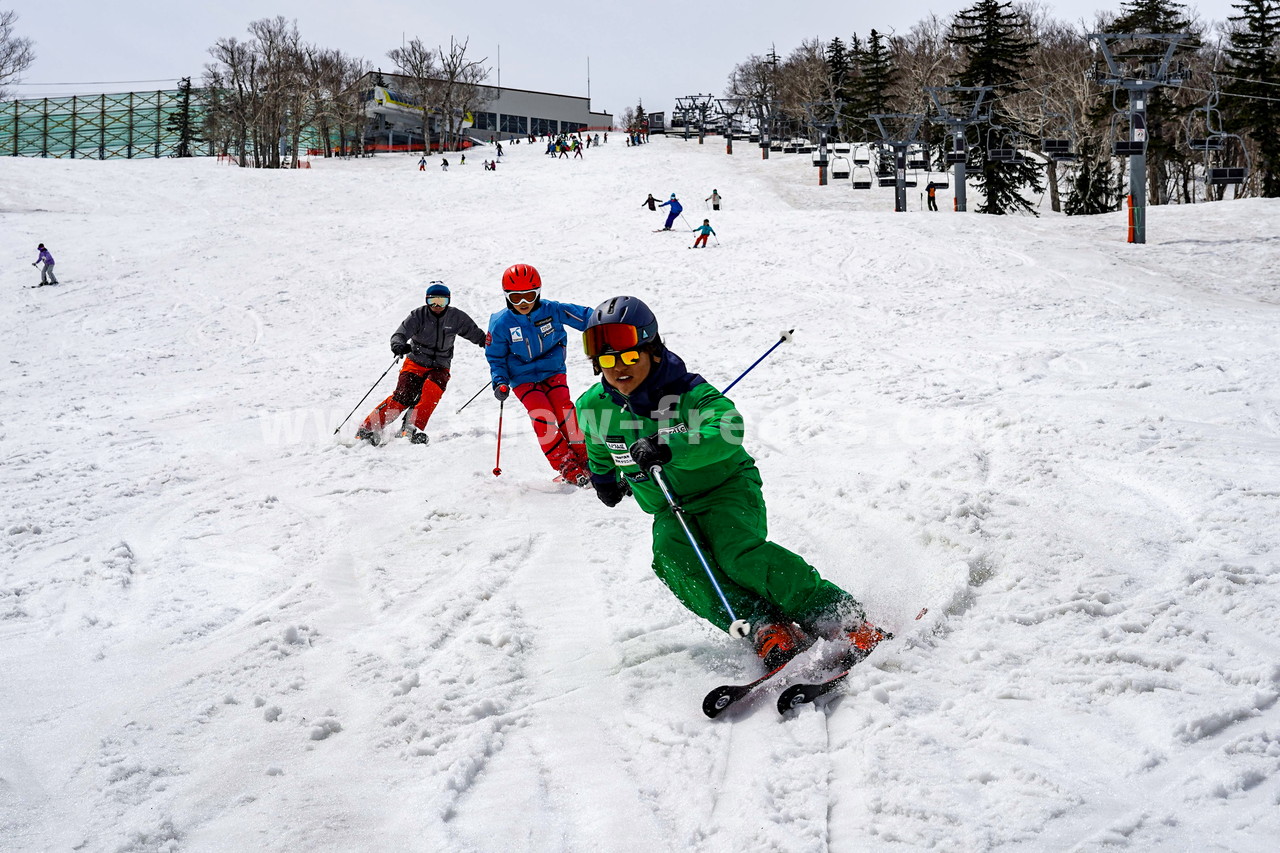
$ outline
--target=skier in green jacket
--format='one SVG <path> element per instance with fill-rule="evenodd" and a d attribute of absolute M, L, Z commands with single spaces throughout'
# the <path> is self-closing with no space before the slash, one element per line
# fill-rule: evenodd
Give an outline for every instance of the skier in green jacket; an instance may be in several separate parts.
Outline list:
<path fill-rule="evenodd" d="M 584 334 L 584 348 L 601 380 L 577 400 L 577 413 L 586 441 L 591 478 L 600 501 L 613 508 L 630 492 L 643 510 L 653 515 L 653 570 L 689 610 L 729 632 L 732 620 L 652 473 L 656 464 L 679 502 L 734 614 L 752 624 L 754 647 L 768 669 L 780 666 L 820 638 L 850 642 L 850 662 L 860 660 L 889 635 L 867 622 L 862 606 L 847 592 L 823 578 L 802 557 L 768 540 L 761 476 L 743 443 L 744 423 L 734 404 L 663 345 L 653 312 L 636 297 L 622 296 L 605 301 L 590 314 Z"/>

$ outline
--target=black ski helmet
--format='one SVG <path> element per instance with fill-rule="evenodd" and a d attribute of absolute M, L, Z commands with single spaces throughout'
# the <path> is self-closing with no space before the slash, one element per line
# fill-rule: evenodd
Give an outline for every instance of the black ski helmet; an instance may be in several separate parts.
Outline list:
<path fill-rule="evenodd" d="M 651 344 L 661 346 L 657 317 L 642 300 L 631 296 L 617 296 L 604 301 L 590 313 L 583 335 L 585 353 L 592 358 L 602 353 L 617 352 Z"/>

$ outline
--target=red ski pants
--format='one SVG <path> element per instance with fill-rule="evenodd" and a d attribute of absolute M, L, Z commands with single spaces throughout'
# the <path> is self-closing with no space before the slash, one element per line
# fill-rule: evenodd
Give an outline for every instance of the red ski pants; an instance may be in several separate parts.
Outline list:
<path fill-rule="evenodd" d="M 416 405 L 411 424 L 420 431 L 425 428 L 447 385 L 450 377 L 450 369 L 438 367 L 425 367 L 407 358 L 400 372 L 396 388 L 393 393 L 374 409 L 362 424 L 364 429 L 379 431 L 406 409 Z"/>
<path fill-rule="evenodd" d="M 565 375 L 559 374 L 542 381 L 515 386 L 514 392 L 527 409 L 542 450 L 553 468 L 562 473 L 578 473 L 586 468 L 587 463 L 583 436 L 578 427 L 575 411 Z"/>
<path fill-rule="evenodd" d="M 708 238 L 708 234 L 700 234 L 695 240 L 694 247 L 705 247 Z"/>

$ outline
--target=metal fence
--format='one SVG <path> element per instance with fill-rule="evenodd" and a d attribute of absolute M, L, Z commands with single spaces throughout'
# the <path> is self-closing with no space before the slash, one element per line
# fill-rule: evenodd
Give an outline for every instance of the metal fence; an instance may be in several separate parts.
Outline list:
<path fill-rule="evenodd" d="M 177 89 L 166 90 L 36 99 L 0 103 L 0 155 L 33 157 L 107 159 L 168 157 L 177 153 L 179 139 L 177 131 L 168 129 L 173 117 L 182 111 L 182 92 Z M 195 128 L 203 122 L 204 105 L 197 96 L 189 101 L 190 121 Z"/>

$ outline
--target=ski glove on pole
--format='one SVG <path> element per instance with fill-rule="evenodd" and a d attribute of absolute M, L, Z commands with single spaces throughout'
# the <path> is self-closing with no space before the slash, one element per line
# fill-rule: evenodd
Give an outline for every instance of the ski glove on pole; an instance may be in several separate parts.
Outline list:
<path fill-rule="evenodd" d="M 615 481 L 610 482 L 595 482 L 595 489 L 596 495 L 602 503 L 609 507 L 615 507 L 630 491 L 626 483 Z"/>
<path fill-rule="evenodd" d="M 504 384 L 495 384 L 493 388 L 495 398 L 500 402 L 504 401 L 509 397 L 510 391 L 509 387 Z"/>
<path fill-rule="evenodd" d="M 393 342 L 391 345 L 391 350 L 395 356 L 399 356 L 406 355 L 413 351 L 412 345 L 407 342 Z"/>
<path fill-rule="evenodd" d="M 664 465 L 671 461 L 672 457 L 671 450 L 667 445 L 659 443 L 657 434 L 639 439 L 629 447 L 629 452 L 636 465 L 646 472 L 656 465 Z"/>

